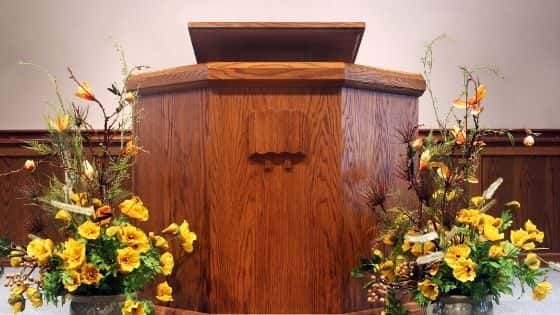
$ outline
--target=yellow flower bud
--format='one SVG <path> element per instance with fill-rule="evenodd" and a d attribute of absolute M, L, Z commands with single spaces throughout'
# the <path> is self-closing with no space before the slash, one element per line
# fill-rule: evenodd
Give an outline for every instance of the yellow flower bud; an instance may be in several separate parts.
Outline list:
<path fill-rule="evenodd" d="M 24 164 L 24 169 L 29 172 L 32 173 L 36 170 L 36 163 L 32 160 L 26 160 Z"/>
<path fill-rule="evenodd" d="M 173 223 L 168 226 L 168 227 L 163 230 L 162 229 L 162 233 L 167 234 L 174 234 L 174 235 L 178 234 L 179 230 L 179 225 L 175 223 Z"/>
<path fill-rule="evenodd" d="M 157 299 L 163 302 L 168 302 L 173 301 L 172 294 L 172 289 L 167 282 L 168 281 L 166 281 L 159 284 L 158 284 L 157 288 L 156 299 Z"/>
<path fill-rule="evenodd" d="M 528 135 L 523 139 L 523 143 L 526 147 L 530 147 L 534 145 L 535 141 L 534 137 L 532 135 Z"/>
<path fill-rule="evenodd" d="M 55 219 L 60 220 L 66 223 L 70 223 L 72 221 L 72 217 L 70 213 L 68 211 L 61 209 L 55 215 Z"/>

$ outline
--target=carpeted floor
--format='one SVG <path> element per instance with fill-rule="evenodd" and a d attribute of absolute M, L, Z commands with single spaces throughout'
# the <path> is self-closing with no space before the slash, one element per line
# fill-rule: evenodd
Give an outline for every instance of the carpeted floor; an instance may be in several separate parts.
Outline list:
<path fill-rule="evenodd" d="M 495 315 L 560 315 L 560 273 L 554 272 L 549 272 L 549 280 L 553 285 L 553 290 L 550 296 L 544 301 L 540 302 L 536 302 L 532 300 L 530 292 L 520 297 L 520 289 L 515 290 L 515 296 L 508 296 L 504 297 L 499 305 L 495 306 Z M 65 315 L 69 314 L 68 305 L 61 307 L 47 306 L 37 310 L 28 307 L 23 313 L 25 315 L 50 315 L 61 314 Z M 3 285 L 5 279 L 2 279 L 0 289 L 0 315 L 8 315 L 12 313 L 7 302 L 9 291 Z M 10 272 L 10 270 L 5 271 Z"/>

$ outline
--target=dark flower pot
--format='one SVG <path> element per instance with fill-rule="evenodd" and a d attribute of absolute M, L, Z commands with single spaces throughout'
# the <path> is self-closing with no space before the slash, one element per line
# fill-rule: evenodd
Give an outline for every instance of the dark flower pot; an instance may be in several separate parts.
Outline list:
<path fill-rule="evenodd" d="M 124 295 L 93 296 L 84 296 L 74 295 L 71 297 L 70 308 L 70 315 L 122 315 L 121 309 L 123 304 L 126 299 Z"/>
<path fill-rule="evenodd" d="M 470 298 L 466 296 L 444 296 L 446 297 L 441 297 L 437 300 L 429 305 L 426 310 L 426 315 L 493 315 L 493 305 L 491 299 L 488 298 L 479 302 L 475 302 Z"/>

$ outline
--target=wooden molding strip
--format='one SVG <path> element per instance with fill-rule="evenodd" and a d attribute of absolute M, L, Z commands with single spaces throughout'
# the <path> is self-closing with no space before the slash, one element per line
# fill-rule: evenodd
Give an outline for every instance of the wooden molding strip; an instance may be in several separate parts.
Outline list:
<path fill-rule="evenodd" d="M 344 28 L 365 29 L 365 22 L 188 22 L 188 28 L 225 28 L 229 29 L 234 28 L 246 29 L 265 28 L 294 28 L 298 29 L 305 28 L 319 28 L 323 29 L 327 28 L 331 28 L 335 29 L 340 28 Z"/>
<path fill-rule="evenodd" d="M 49 131 L 42 129 L 36 129 L 34 130 L 0 130 L 0 157 L 34 157 L 39 156 L 39 154 L 24 147 L 26 141 L 36 140 L 41 141 L 45 141 Z M 85 141 L 86 145 L 93 146 L 97 146 L 98 143 L 102 141 L 101 131 L 87 131 L 82 134 L 88 138 Z M 124 136 L 117 132 L 114 133 L 111 140 L 111 145 L 114 149 L 121 145 L 121 141 L 125 142 L 129 140 L 131 136 L 130 131 L 127 131 Z"/>
<path fill-rule="evenodd" d="M 315 86 L 359 88 L 391 93 L 415 96 L 421 96 L 425 89 L 425 81 L 420 74 L 393 71 L 341 62 L 212 62 L 201 64 L 185 66 L 134 75 L 129 81 L 129 90 L 138 90 L 141 95 L 147 95 L 166 91 L 213 86 L 281 86 L 298 87 Z"/>
<path fill-rule="evenodd" d="M 487 145 L 482 152 L 482 156 L 560 156 L 560 129 L 530 129 L 536 133 L 540 133 L 541 135 L 535 138 L 535 145 L 531 147 L 525 147 L 523 144 L 523 140 L 526 135 L 525 129 L 510 129 L 509 132 L 513 135 L 514 141 L 513 147 L 507 136 L 488 136 L 483 139 Z M 427 136 L 431 130 L 428 129 L 419 129 L 419 135 L 423 136 Z M 434 133 L 438 134 L 438 131 L 434 129 Z"/>

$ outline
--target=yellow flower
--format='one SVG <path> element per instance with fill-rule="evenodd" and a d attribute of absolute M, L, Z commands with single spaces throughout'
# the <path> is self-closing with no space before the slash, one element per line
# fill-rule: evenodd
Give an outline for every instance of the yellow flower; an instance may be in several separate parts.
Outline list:
<path fill-rule="evenodd" d="M 123 149 L 123 154 L 128 156 L 133 157 L 137 155 L 141 149 L 133 140 L 129 140 L 131 141 L 128 141 Z"/>
<path fill-rule="evenodd" d="M 466 134 L 465 130 L 458 126 L 454 126 L 450 131 L 455 139 L 456 144 L 461 145 L 462 145 L 465 143 L 466 139 Z"/>
<path fill-rule="evenodd" d="M 79 241 L 72 238 L 69 238 L 64 244 L 64 249 L 60 255 L 66 264 L 67 269 L 75 269 L 79 267 L 84 263 L 85 259 L 85 250 L 86 252 L 85 244 Z"/>
<path fill-rule="evenodd" d="M 124 273 L 128 273 L 131 272 L 140 266 L 140 256 L 139 252 L 130 247 L 125 248 L 117 250 L 117 261 L 119 265 L 119 270 Z"/>
<path fill-rule="evenodd" d="M 453 106 L 460 109 L 470 108 L 472 114 L 477 115 L 481 112 L 483 108 L 479 105 L 484 98 L 487 93 L 487 88 L 482 84 L 477 87 L 475 95 L 466 100 L 466 102 L 464 98 L 457 99 L 453 102 Z"/>
<path fill-rule="evenodd" d="M 457 264 L 459 260 L 468 258 L 470 256 L 471 250 L 469 246 L 464 244 L 458 244 L 460 245 L 456 245 L 449 247 L 444 257 L 444 262 L 445 260 L 446 264 L 452 268 Z"/>
<path fill-rule="evenodd" d="M 441 162 L 432 162 L 429 164 L 432 169 L 436 169 L 436 172 L 440 178 L 448 180 L 451 176 L 451 171 L 448 166 Z"/>
<path fill-rule="evenodd" d="M 13 295 L 13 294 L 9 296 L 8 302 L 12 309 L 12 313 L 15 314 L 22 312 L 25 310 L 25 299 L 20 295 Z"/>
<path fill-rule="evenodd" d="M 417 257 L 421 256 L 426 255 L 435 251 L 436 247 L 434 243 L 432 242 L 427 242 L 425 243 L 416 243 L 412 246 L 411 253 Z"/>
<path fill-rule="evenodd" d="M 430 300 L 435 301 L 437 298 L 439 294 L 439 290 L 438 286 L 429 279 L 425 279 L 424 281 L 418 283 L 418 288 L 422 295 L 424 296 Z"/>
<path fill-rule="evenodd" d="M 101 280 L 102 276 L 96 266 L 92 264 L 85 264 L 82 266 L 81 273 L 81 281 L 86 284 L 91 285 L 96 284 Z"/>
<path fill-rule="evenodd" d="M 457 218 L 457 222 L 468 225 L 475 226 L 478 224 L 479 219 L 480 211 L 476 209 L 463 209 L 459 211 Z"/>
<path fill-rule="evenodd" d="M 20 256 L 13 256 L 15 257 L 10 257 L 9 261 L 11 266 L 14 267 L 20 267 L 23 261 L 22 257 Z"/>
<path fill-rule="evenodd" d="M 153 242 L 155 247 L 162 250 L 167 250 L 169 247 L 169 245 L 167 241 L 164 237 L 157 235 L 153 235 L 151 238 Z"/>
<path fill-rule="evenodd" d="M 121 308 L 122 315 L 145 315 L 145 307 L 143 302 L 130 300 L 131 299 L 127 299 L 123 305 L 122 310 Z"/>
<path fill-rule="evenodd" d="M 430 265 L 429 266 L 427 270 L 428 274 L 432 275 L 430 276 L 434 276 L 438 273 L 439 269 L 439 263 L 434 263 Z"/>
<path fill-rule="evenodd" d="M 55 215 L 55 219 L 60 220 L 66 223 L 70 223 L 72 221 L 72 217 L 70 213 L 68 211 L 60 209 Z"/>
<path fill-rule="evenodd" d="M 88 220 L 82 224 L 78 227 L 78 234 L 84 238 L 91 240 L 94 240 L 98 238 L 100 234 L 100 227 L 95 223 L 89 220 Z"/>
<path fill-rule="evenodd" d="M 382 240 L 385 245 L 389 245 L 390 246 L 394 245 L 394 244 L 396 240 L 396 231 L 394 230 L 389 230 L 383 235 Z"/>
<path fill-rule="evenodd" d="M 142 230 L 132 225 L 128 224 L 121 228 L 120 234 L 119 234 L 121 242 L 126 244 L 133 249 L 138 251 L 139 253 L 143 253 L 147 252 L 150 248 L 149 240 L 145 234 Z"/>
<path fill-rule="evenodd" d="M 499 232 L 499 229 L 491 224 L 485 224 L 483 228 L 483 236 L 487 239 L 491 241 L 496 241 L 501 240 L 504 238 L 504 234 Z"/>
<path fill-rule="evenodd" d="M 197 241 L 197 236 L 194 232 L 190 231 L 188 222 L 185 219 L 182 224 L 179 227 L 179 233 L 180 237 L 183 241 L 182 246 L 185 252 L 190 253 L 194 251 L 193 244 L 196 239 Z"/>
<path fill-rule="evenodd" d="M 524 261 L 524 264 L 527 265 L 530 270 L 536 270 L 540 268 L 541 261 L 540 260 L 537 255 L 533 253 L 528 253 Z"/>
<path fill-rule="evenodd" d="M 62 281 L 64 286 L 68 292 L 74 292 L 81 284 L 81 282 L 80 273 L 74 270 L 67 270 L 65 274 L 62 278 Z"/>
<path fill-rule="evenodd" d="M 47 263 L 48 259 L 51 257 L 54 246 L 53 240 L 48 239 L 44 239 L 36 238 L 29 243 L 27 247 L 27 254 L 37 260 L 37 263 L 41 266 Z"/>
<path fill-rule="evenodd" d="M 48 123 L 49 127 L 59 133 L 63 133 L 67 131 L 69 127 L 69 115 L 65 114 L 66 115 L 57 115 L 57 116 L 54 120 L 49 118 Z"/>
<path fill-rule="evenodd" d="M 72 193 L 70 197 L 73 203 L 79 206 L 83 206 L 87 205 L 88 200 L 87 193 Z"/>
<path fill-rule="evenodd" d="M 450 201 L 455 199 L 458 195 L 458 193 L 454 190 L 450 190 L 452 191 L 447 191 L 446 196 L 445 196 L 447 201 Z M 444 190 L 443 189 L 439 189 L 432 194 L 432 199 L 437 200 L 443 197 Z"/>
<path fill-rule="evenodd" d="M 542 243 L 544 239 L 544 232 L 540 231 L 536 226 L 531 220 L 527 220 L 525 224 L 524 225 L 525 229 L 529 234 L 529 238 L 540 243 Z"/>
<path fill-rule="evenodd" d="M 42 296 L 40 292 L 35 288 L 34 287 L 30 287 L 30 288 L 26 290 L 25 294 L 27 298 L 32 304 L 33 307 L 36 308 L 42 307 L 43 303 Z"/>
<path fill-rule="evenodd" d="M 506 256 L 505 250 L 504 247 L 504 242 L 502 242 L 498 245 L 492 245 L 489 250 L 488 256 L 492 258 L 497 258 Z"/>
<path fill-rule="evenodd" d="M 126 92 L 123 98 L 126 102 L 130 103 L 134 103 L 135 102 L 137 98 L 137 94 L 134 92 Z"/>
<path fill-rule="evenodd" d="M 522 229 L 518 229 L 520 230 L 512 230 L 510 234 L 510 239 L 513 245 L 519 248 L 525 249 L 526 250 L 530 250 L 535 248 L 535 244 L 532 242 L 530 242 L 531 238 L 528 232 Z"/>
<path fill-rule="evenodd" d="M 540 301 L 546 298 L 552 289 L 552 285 L 549 281 L 545 281 L 538 283 L 533 289 L 533 295 L 532 295 L 534 300 Z"/>
<path fill-rule="evenodd" d="M 422 137 L 418 137 L 410 143 L 411 148 L 417 152 L 419 152 L 422 150 L 424 143 L 424 138 Z"/>
<path fill-rule="evenodd" d="M 174 235 L 179 233 L 179 225 L 175 223 L 173 223 L 171 224 L 163 230 L 162 231 L 163 234 L 174 234 Z"/>
<path fill-rule="evenodd" d="M 173 256 L 170 252 L 166 252 L 160 256 L 160 262 L 162 270 L 162 274 L 166 276 L 170 275 L 172 273 L 174 266 L 174 260 Z"/>
<path fill-rule="evenodd" d="M 374 249 L 372 253 L 375 256 L 379 257 L 381 260 L 384 256 L 384 255 L 382 251 L 378 249 Z"/>
<path fill-rule="evenodd" d="M 387 280 L 392 281 L 392 280 L 394 276 L 394 265 L 393 261 L 389 260 L 387 260 L 385 261 L 379 265 L 380 272 Z"/>
<path fill-rule="evenodd" d="M 11 289 L 10 294 L 13 295 L 20 296 L 26 292 L 29 287 L 27 284 L 24 284 L 16 286 Z"/>
<path fill-rule="evenodd" d="M 480 209 L 484 203 L 484 199 L 483 196 L 475 196 L 470 199 L 471 204 L 475 207 L 475 208 Z"/>
<path fill-rule="evenodd" d="M 431 159 L 431 154 L 428 148 L 421 154 L 419 165 L 419 169 L 422 170 L 427 168 Z"/>
<path fill-rule="evenodd" d="M 107 228 L 105 232 L 108 236 L 112 237 L 119 234 L 120 235 L 122 228 L 119 226 L 111 226 Z"/>
<path fill-rule="evenodd" d="M 149 217 L 149 212 L 147 208 L 143 204 L 139 197 L 135 196 L 130 199 L 123 201 L 119 206 L 122 213 L 131 218 L 136 219 L 140 221 L 147 221 Z"/>
<path fill-rule="evenodd" d="M 83 177 L 84 178 L 90 181 L 93 181 L 94 178 L 96 173 L 94 168 L 88 160 L 84 160 L 82 163 L 82 167 Z"/>
<path fill-rule="evenodd" d="M 172 288 L 166 281 L 159 284 L 158 284 L 157 288 L 156 299 L 163 302 L 168 302 L 173 301 L 172 294 L 173 289 Z"/>
<path fill-rule="evenodd" d="M 521 206 L 520 202 L 514 200 L 512 201 L 511 201 L 505 204 L 506 207 L 509 208 L 519 209 Z"/>
<path fill-rule="evenodd" d="M 461 258 L 453 265 L 453 274 L 456 279 L 462 282 L 473 281 L 476 277 L 476 270 L 477 266 L 475 262 L 470 259 Z"/>
<path fill-rule="evenodd" d="M 111 221 L 113 217 L 113 213 L 112 208 L 108 205 L 104 205 L 102 206 L 98 206 L 95 211 L 94 217 L 96 222 L 100 225 L 104 226 L 108 225 Z"/>
<path fill-rule="evenodd" d="M 79 85 L 75 94 L 75 96 L 76 96 L 83 99 L 93 101 L 95 100 L 95 97 L 88 83 L 84 81 Z"/>

